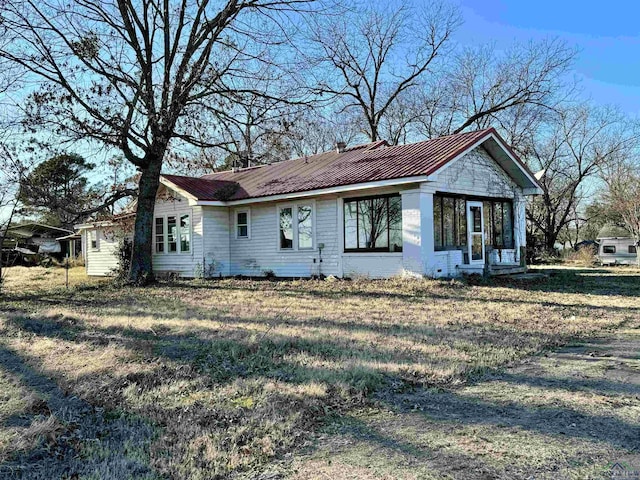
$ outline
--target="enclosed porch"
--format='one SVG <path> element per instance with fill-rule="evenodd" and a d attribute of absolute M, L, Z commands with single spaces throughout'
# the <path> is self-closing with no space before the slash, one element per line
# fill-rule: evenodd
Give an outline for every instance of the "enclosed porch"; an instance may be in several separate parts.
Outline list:
<path fill-rule="evenodd" d="M 524 197 L 516 195 L 512 197 L 485 197 L 436 191 L 426 183 L 419 190 L 403 194 L 403 214 L 407 219 L 402 228 L 406 230 L 405 243 L 405 271 L 415 271 L 415 259 L 419 253 L 424 275 L 434 277 L 454 277 L 463 274 L 502 275 L 526 272 L 525 253 L 525 208 Z M 421 218 L 411 217 L 410 210 L 418 204 Z M 412 233 L 418 231 L 418 223 L 421 236 L 420 246 L 416 245 Z"/>

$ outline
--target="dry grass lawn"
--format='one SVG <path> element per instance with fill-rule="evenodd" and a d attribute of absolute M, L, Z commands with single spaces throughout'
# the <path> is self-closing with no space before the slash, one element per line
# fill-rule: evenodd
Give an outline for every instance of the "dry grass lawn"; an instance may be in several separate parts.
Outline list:
<path fill-rule="evenodd" d="M 506 478 L 606 478 L 608 466 L 617 459 L 633 462 L 640 446 L 640 387 L 635 381 L 640 365 L 636 342 L 611 351 L 616 360 L 593 365 L 574 350 L 599 339 L 611 339 L 625 329 L 635 335 L 640 310 L 640 271 L 631 268 L 558 270 L 551 278 L 530 283 L 506 279 L 470 282 L 421 280 L 357 281 L 183 281 L 145 289 L 118 288 L 103 280 L 87 280 L 80 269 L 70 271 L 72 289 L 64 290 L 64 269 L 14 269 L 8 272 L 0 310 L 0 477 L 17 478 L 162 478 Z M 564 357 L 529 357 L 562 346 L 572 354 Z"/>

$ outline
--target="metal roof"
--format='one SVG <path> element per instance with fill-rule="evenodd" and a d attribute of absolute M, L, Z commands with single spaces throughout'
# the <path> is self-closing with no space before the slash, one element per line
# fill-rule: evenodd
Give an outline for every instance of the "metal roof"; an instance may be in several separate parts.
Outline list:
<path fill-rule="evenodd" d="M 384 140 L 347 148 L 342 153 L 336 150 L 277 163 L 234 171 L 229 171 L 205 175 L 199 178 L 171 175 L 162 175 L 166 181 L 199 200 L 208 201 L 231 201 L 308 191 L 333 187 L 418 176 L 429 176 L 473 146 L 484 140 L 496 139 L 504 151 L 518 163 L 514 167 L 522 173 L 522 168 L 528 175 L 528 180 L 534 187 L 538 186 L 532 174 L 511 150 L 494 129 L 483 130 L 446 136 L 412 144 L 389 146 Z"/>

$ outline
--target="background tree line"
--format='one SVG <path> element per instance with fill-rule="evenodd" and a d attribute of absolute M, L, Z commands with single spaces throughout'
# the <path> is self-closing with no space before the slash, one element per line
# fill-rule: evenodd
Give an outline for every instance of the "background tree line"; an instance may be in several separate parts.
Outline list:
<path fill-rule="evenodd" d="M 142 284 L 152 279 L 151 246 L 153 207 L 161 170 L 190 174 L 216 169 L 272 162 L 331 149 L 336 140 L 352 142 L 385 139 L 394 145 L 494 125 L 535 173 L 539 171 L 544 194 L 533 200 L 527 214 L 532 241 L 549 254 L 565 239 L 579 237 L 595 208 L 608 219 L 634 228 L 630 215 L 619 206 L 638 184 L 620 185 L 620 172 L 636 172 L 638 137 L 636 121 L 611 108 L 586 102 L 571 75 L 578 50 L 556 38 L 514 44 L 504 51 L 490 44 L 464 48 L 456 41 L 456 31 L 463 20 L 458 7 L 445 1 L 405 3 L 394 5 L 317 0 L 184 0 L 32 1 L 3 0 L 0 4 L 0 63 L 6 67 L 0 82 L 3 101 L 11 103 L 13 140 L 5 138 L 5 144 L 29 139 L 31 151 L 50 151 L 54 146 L 67 166 L 79 169 L 76 187 L 82 185 L 79 202 L 56 202 L 32 185 L 46 167 L 5 165 L 7 178 L 17 178 L 25 188 L 17 196 L 29 209 L 53 208 L 63 222 L 97 213 L 130 194 L 138 198 L 130 281 Z M 119 155 L 138 172 L 134 189 L 120 181 L 99 187 L 82 181 L 95 159 L 79 160 L 72 151 L 80 143 L 101 152 L 101 158 Z"/>

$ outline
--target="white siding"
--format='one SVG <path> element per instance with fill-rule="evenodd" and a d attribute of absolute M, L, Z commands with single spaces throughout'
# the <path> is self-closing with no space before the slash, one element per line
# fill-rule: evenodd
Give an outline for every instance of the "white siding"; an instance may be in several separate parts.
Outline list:
<path fill-rule="evenodd" d="M 233 210 L 226 207 L 202 207 L 202 213 L 204 252 L 205 263 L 207 266 L 207 276 L 226 276 L 230 275 L 230 244 L 231 240 L 230 235 L 233 229 L 230 226 L 230 220 L 229 211 Z M 209 267 L 213 264 L 213 268 Z"/>
<path fill-rule="evenodd" d="M 443 168 L 437 175 L 434 182 L 429 182 L 430 186 L 441 192 L 445 192 L 486 197 L 514 198 L 520 189 L 497 163 L 493 159 L 483 147 L 478 147 L 463 157 Z"/>
<path fill-rule="evenodd" d="M 105 276 L 112 275 L 117 266 L 117 259 L 116 255 L 118 250 L 119 242 L 115 236 L 107 232 L 102 228 L 87 229 L 83 231 L 82 238 L 86 256 L 85 259 L 85 267 L 88 276 Z M 98 249 L 91 249 L 90 231 L 96 231 L 97 235 L 98 245 Z"/>
<path fill-rule="evenodd" d="M 154 223 L 153 256 L 153 268 L 155 273 L 174 272 L 186 277 L 193 277 L 197 274 L 198 265 L 203 266 L 203 224 L 202 217 L 203 207 L 189 205 L 187 199 L 175 193 L 168 195 L 164 187 L 161 187 L 155 205 L 154 218 L 170 215 L 174 215 L 178 218 L 184 214 L 189 214 L 191 222 L 191 247 L 190 252 L 166 253 L 155 253 L 155 219 Z"/>
<path fill-rule="evenodd" d="M 334 197 L 318 197 L 320 198 L 300 200 L 301 203 L 315 202 L 315 240 L 313 249 L 285 251 L 278 248 L 278 205 L 291 205 L 291 202 L 269 203 L 250 205 L 250 238 L 236 239 L 234 228 L 228 228 L 228 237 L 230 244 L 230 275 L 262 276 L 267 271 L 273 271 L 276 276 L 287 277 L 306 277 L 321 273 L 325 275 L 339 275 L 338 226 L 338 199 Z M 229 208 L 228 225 L 234 226 L 235 208 Z M 318 244 L 324 244 L 321 265 L 318 249 Z"/>
<path fill-rule="evenodd" d="M 449 269 L 449 252 L 443 252 L 439 251 L 434 253 L 434 260 L 431 264 L 430 271 L 424 272 L 427 276 L 435 278 L 452 276 L 454 275 Z"/>
<path fill-rule="evenodd" d="M 343 255 L 343 269 L 345 277 L 350 277 L 363 276 L 371 278 L 387 278 L 404 274 L 402 253 L 366 253 L 348 253 Z"/>

